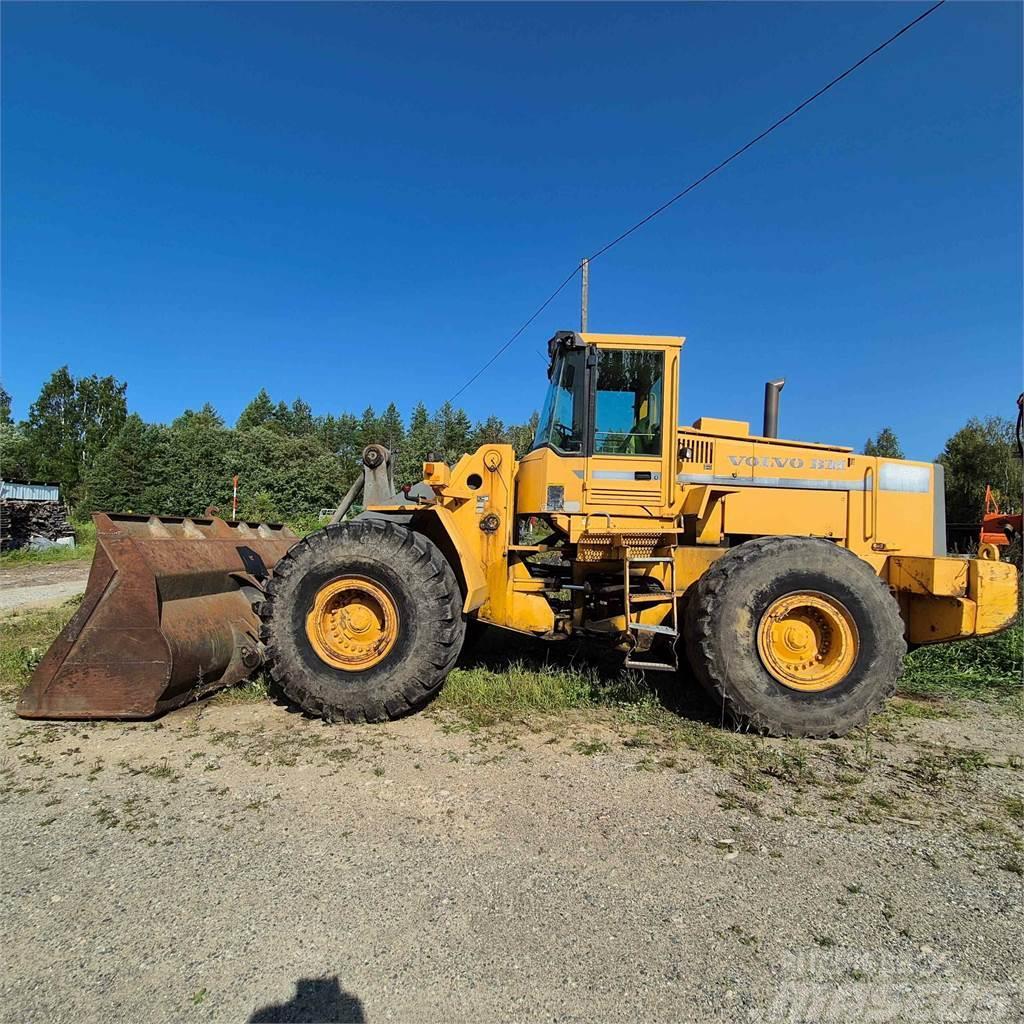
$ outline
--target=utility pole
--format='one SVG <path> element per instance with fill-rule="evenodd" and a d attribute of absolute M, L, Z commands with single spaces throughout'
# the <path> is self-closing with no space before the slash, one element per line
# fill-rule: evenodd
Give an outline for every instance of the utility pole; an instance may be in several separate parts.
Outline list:
<path fill-rule="evenodd" d="M 589 283 L 589 259 L 583 258 L 581 262 L 581 332 L 587 332 L 588 328 Z"/>

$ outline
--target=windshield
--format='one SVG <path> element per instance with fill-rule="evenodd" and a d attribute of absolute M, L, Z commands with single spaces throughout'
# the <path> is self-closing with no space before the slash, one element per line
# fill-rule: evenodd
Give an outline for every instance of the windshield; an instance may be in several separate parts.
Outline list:
<path fill-rule="evenodd" d="M 551 381 L 541 414 L 533 444 L 534 449 L 548 445 L 558 451 L 568 453 L 580 453 L 583 449 L 583 422 L 585 405 L 583 392 L 585 372 L 584 353 L 583 349 L 563 349 L 556 357 L 549 374 Z"/>

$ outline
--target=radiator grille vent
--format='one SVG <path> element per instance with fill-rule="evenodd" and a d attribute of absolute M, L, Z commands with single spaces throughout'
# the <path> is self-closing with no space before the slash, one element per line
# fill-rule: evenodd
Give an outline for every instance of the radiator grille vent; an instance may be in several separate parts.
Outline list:
<path fill-rule="evenodd" d="M 589 502 L 616 506 L 657 505 L 661 504 L 661 491 L 656 485 L 646 489 L 633 489 L 625 490 L 606 487 L 591 486 L 587 492 L 587 498 Z"/>
<path fill-rule="evenodd" d="M 688 464 L 697 464 L 709 466 L 713 464 L 713 444 L 712 440 L 690 439 L 683 439 L 681 449 L 681 462 Z"/>

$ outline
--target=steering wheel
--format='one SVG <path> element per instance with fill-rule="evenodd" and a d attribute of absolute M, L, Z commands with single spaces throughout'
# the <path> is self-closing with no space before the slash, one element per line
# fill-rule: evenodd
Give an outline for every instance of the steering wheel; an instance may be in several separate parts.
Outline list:
<path fill-rule="evenodd" d="M 568 442 L 578 443 L 574 437 L 572 429 L 561 422 L 555 421 L 553 424 L 553 429 L 558 436 L 558 447 L 568 450 L 567 446 Z"/>

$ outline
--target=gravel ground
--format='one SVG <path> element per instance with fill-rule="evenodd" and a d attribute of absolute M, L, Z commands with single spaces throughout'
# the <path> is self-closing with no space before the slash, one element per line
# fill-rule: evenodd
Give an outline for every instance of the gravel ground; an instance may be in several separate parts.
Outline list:
<path fill-rule="evenodd" d="M 37 564 L 27 563 L 0 570 L 0 613 L 58 604 L 85 591 L 90 565 L 87 560 Z"/>
<path fill-rule="evenodd" d="M 889 722 L 872 737 L 827 744 L 776 743 L 603 712 L 473 729 L 460 720 L 430 713 L 382 727 L 329 727 L 268 704 L 212 704 L 141 724 L 28 724 L 0 707 L 3 943 L 0 1014 L 9 1021 L 445 1021 L 1021 1020 L 1020 942 L 1023 930 L 1019 818 L 1024 758 L 1018 721 L 980 711 L 965 720 Z"/>

